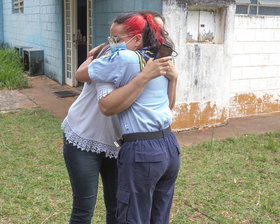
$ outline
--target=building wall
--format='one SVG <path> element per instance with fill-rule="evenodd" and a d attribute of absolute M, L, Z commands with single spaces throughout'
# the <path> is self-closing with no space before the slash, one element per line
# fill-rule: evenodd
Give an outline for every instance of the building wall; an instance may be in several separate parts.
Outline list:
<path fill-rule="evenodd" d="M 215 1 L 202 1 L 164 0 L 163 5 L 163 13 L 167 20 L 166 27 L 175 43 L 179 56 L 174 60 L 179 76 L 178 80 L 176 104 L 173 113 L 173 121 L 172 128 L 177 130 L 184 129 L 200 128 L 224 123 L 230 118 L 280 111 L 280 16 L 247 16 L 235 14 L 235 4 L 231 1 L 224 1 L 224 5 L 218 5 L 226 10 L 218 19 L 216 13 L 212 13 L 216 17 L 211 19 L 211 11 L 215 10 Z M 196 24 L 196 17 L 199 17 L 198 21 L 203 24 Z M 225 22 L 217 28 L 216 23 L 220 23 Z"/>
<path fill-rule="evenodd" d="M 93 22 L 94 26 L 94 46 L 104 43 L 109 35 L 109 31 L 113 20 L 120 14 L 125 12 L 129 12 L 136 11 L 144 9 L 152 9 L 161 12 L 162 4 L 161 0 L 106 0 L 108 1 L 100 0 L 94 0 L 94 18 Z"/>
<path fill-rule="evenodd" d="M 4 39 L 3 34 L 3 5 L 2 0 L 0 0 L 0 47 L 3 43 L 3 37 Z"/>
<path fill-rule="evenodd" d="M 63 50 L 62 46 L 63 42 L 62 28 L 63 16 L 62 1 L 52 0 L 39 1 L 41 0 L 24 1 L 24 13 L 12 13 L 12 0 L 3 0 L 4 32 L 4 42 L 8 44 L 12 47 L 17 46 L 26 46 L 36 48 L 44 49 L 44 71 L 47 76 L 62 83 L 64 78 L 63 71 Z"/>
<path fill-rule="evenodd" d="M 234 32 L 234 40 L 232 48 L 232 71 L 230 95 L 230 117 L 235 117 L 276 111 L 280 111 L 280 16 L 249 16 L 235 15 Z"/>
<path fill-rule="evenodd" d="M 224 20 L 224 24 L 221 31 L 223 35 L 216 33 L 217 36 L 223 36 L 223 41 L 211 42 L 207 41 L 201 42 L 196 41 L 192 42 L 189 41 L 189 32 L 193 30 L 188 25 L 188 13 L 190 13 L 190 5 L 187 10 L 186 5 L 179 4 L 173 1 L 165 1 L 163 5 L 163 13 L 166 18 L 166 28 L 170 34 L 175 43 L 176 48 L 179 54 L 175 59 L 175 65 L 179 75 L 178 79 L 176 103 L 173 113 L 173 118 L 172 129 L 186 129 L 197 128 L 224 123 L 229 117 L 228 105 L 230 94 L 231 66 L 231 55 L 232 37 L 235 8 L 233 4 L 226 5 L 220 19 Z M 206 13 L 205 21 L 209 20 Z M 203 11 L 206 8 L 202 7 Z"/>
<path fill-rule="evenodd" d="M 37 0 L 28 0 L 24 1 L 24 13 L 12 13 L 12 0 L 0 0 L 3 1 L 4 11 L 4 34 L 3 38 L 5 43 L 9 44 L 12 47 L 17 46 L 26 46 L 36 48 L 44 49 L 44 71 L 47 76 L 63 84 L 65 79 L 64 74 L 63 58 L 64 53 L 63 20 L 63 0 L 47 0 L 43 1 Z M 155 9 L 153 10 L 161 11 L 161 0 L 107 0 L 95 0 L 93 9 L 93 45 L 95 46 L 107 40 L 111 23 L 114 18 L 121 13 L 125 12 L 134 11 L 146 8 Z"/>

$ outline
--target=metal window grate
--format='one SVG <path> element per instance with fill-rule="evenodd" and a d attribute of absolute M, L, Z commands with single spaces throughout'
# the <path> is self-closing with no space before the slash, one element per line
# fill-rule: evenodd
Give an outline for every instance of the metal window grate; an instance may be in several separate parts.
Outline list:
<path fill-rule="evenodd" d="M 280 16 L 280 1 L 278 0 L 236 0 L 236 14 L 255 15 L 265 15 Z"/>
<path fill-rule="evenodd" d="M 14 0 L 14 12 L 17 13 L 23 13 L 24 5 L 24 0 Z"/>

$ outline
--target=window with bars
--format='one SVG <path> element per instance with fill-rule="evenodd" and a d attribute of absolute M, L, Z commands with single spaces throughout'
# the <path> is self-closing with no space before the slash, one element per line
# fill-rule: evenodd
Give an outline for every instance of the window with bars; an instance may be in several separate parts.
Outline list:
<path fill-rule="evenodd" d="M 236 14 L 256 15 L 265 15 L 280 16 L 280 0 L 236 0 Z"/>
<path fill-rule="evenodd" d="M 24 0 L 13 0 L 13 13 L 23 13 L 24 7 Z"/>

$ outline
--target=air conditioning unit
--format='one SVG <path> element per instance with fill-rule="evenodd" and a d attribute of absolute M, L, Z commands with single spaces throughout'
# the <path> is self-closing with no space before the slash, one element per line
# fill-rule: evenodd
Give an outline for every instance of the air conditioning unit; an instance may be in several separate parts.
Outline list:
<path fill-rule="evenodd" d="M 22 58 L 23 58 L 24 54 L 23 56 L 23 49 L 27 49 L 32 47 L 24 46 L 17 45 L 14 47 L 15 49 Z"/>
<path fill-rule="evenodd" d="M 40 75 L 44 73 L 44 67 L 43 69 L 44 61 L 44 54 L 42 49 L 30 48 L 23 48 L 23 59 L 25 70 L 26 71 L 28 71 L 30 76 Z"/>

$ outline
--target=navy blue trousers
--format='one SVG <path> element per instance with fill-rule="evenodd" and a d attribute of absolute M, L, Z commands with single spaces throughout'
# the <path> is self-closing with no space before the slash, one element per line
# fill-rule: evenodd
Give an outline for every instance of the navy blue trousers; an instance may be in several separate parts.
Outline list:
<path fill-rule="evenodd" d="M 126 142 L 123 144 L 118 157 L 118 176 L 117 207 L 117 219 L 119 223 L 140 224 L 169 224 L 169 216 L 174 192 L 175 182 L 179 171 L 180 163 L 180 148 L 175 136 L 172 132 L 171 134 L 160 139 L 144 140 L 138 140 L 131 142 Z"/>
<path fill-rule="evenodd" d="M 99 172 L 101 175 L 103 186 L 104 200 L 106 208 L 106 224 L 116 224 L 117 222 L 115 215 L 116 213 L 117 202 L 116 198 L 117 186 L 117 160 L 105 157 L 104 153 L 97 154 L 92 152 L 82 151 L 75 146 L 68 143 L 64 137 L 63 153 L 67 169 L 69 174 L 73 195 L 73 206 L 70 220 L 70 224 L 90 224 L 93 214 L 96 201 L 98 186 Z"/>

